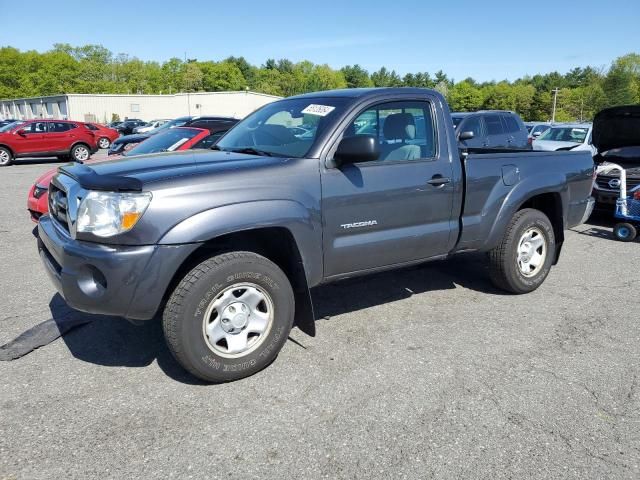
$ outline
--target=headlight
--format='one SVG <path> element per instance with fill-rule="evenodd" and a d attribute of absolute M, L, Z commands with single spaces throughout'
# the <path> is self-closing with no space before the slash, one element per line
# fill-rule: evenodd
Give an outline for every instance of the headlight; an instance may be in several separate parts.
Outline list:
<path fill-rule="evenodd" d="M 78 211 L 77 232 L 86 232 L 102 237 L 110 237 L 131 230 L 141 217 L 150 203 L 152 196 L 151 192 L 137 193 L 120 193 L 91 191 L 82 201 Z"/>

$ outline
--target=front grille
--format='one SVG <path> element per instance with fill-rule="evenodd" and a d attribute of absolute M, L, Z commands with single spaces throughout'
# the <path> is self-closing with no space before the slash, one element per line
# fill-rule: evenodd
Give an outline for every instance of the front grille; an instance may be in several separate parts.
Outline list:
<path fill-rule="evenodd" d="M 611 187 L 609 184 L 610 181 L 614 179 L 619 179 L 619 176 L 605 175 L 599 175 L 596 180 L 596 184 L 600 189 L 618 192 L 620 187 Z M 640 178 L 627 178 L 627 190 L 631 190 L 640 185 Z"/>
<path fill-rule="evenodd" d="M 64 228 L 69 231 L 68 201 L 66 192 L 55 185 L 51 182 L 49 189 L 49 194 L 48 198 L 49 204 L 49 215 L 53 218 Z"/>

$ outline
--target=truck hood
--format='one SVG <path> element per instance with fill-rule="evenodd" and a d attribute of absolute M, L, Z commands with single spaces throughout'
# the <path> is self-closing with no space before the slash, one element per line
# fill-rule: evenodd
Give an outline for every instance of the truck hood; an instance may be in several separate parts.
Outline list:
<path fill-rule="evenodd" d="M 594 116 L 593 127 L 592 142 L 599 152 L 605 152 L 617 148 L 621 148 L 635 146 L 640 146 L 640 105 L 630 105 L 609 108 L 602 110 Z"/>
<path fill-rule="evenodd" d="M 202 151 L 187 150 L 180 152 L 144 155 L 96 164 L 74 164 L 60 167 L 60 171 L 77 180 L 83 188 L 92 190 L 113 191 L 141 191 L 146 185 L 175 178 L 204 173 L 212 173 L 236 170 L 244 170 L 286 161 L 286 159 L 275 157 L 266 157 L 228 152 L 202 150 Z"/>

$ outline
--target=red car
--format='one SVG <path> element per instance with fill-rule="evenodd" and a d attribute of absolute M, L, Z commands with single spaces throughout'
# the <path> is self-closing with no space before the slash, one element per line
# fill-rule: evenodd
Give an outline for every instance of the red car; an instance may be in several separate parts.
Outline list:
<path fill-rule="evenodd" d="M 98 149 L 96 144 L 97 138 L 93 131 L 85 127 L 84 123 L 64 120 L 29 120 L 22 122 L 15 122 L 0 128 L 0 167 L 11 165 L 16 158 L 25 157 L 47 157 L 56 156 L 61 159 L 66 159 L 70 158 L 76 161 L 85 161 Z"/>
<path fill-rule="evenodd" d="M 164 132 L 157 134 L 138 144 L 133 148 L 122 155 L 114 155 L 110 156 L 102 155 L 92 158 L 88 163 L 94 163 L 115 160 L 145 154 L 186 150 L 191 149 L 210 149 L 225 132 L 212 133 L 206 129 L 187 127 L 175 127 Z M 32 221 L 37 222 L 40 216 L 48 212 L 48 191 L 50 180 L 57 172 L 57 167 L 48 171 L 39 178 L 29 191 L 28 198 L 28 208 Z"/>
<path fill-rule="evenodd" d="M 98 124 L 94 123 L 85 123 L 84 125 L 95 134 L 97 141 L 96 141 L 98 148 L 103 149 L 108 149 L 112 142 L 118 138 L 120 134 L 117 130 Z"/>

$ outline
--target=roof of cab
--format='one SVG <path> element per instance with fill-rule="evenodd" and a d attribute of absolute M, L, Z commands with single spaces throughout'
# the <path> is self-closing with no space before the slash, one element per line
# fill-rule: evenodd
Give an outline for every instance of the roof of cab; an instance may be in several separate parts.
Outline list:
<path fill-rule="evenodd" d="M 353 88 L 330 90 L 303 94 L 291 97 L 287 97 L 290 99 L 305 98 L 337 97 L 356 98 L 371 95 L 406 93 L 434 93 L 434 90 L 411 87 L 378 87 L 376 88 Z"/>

